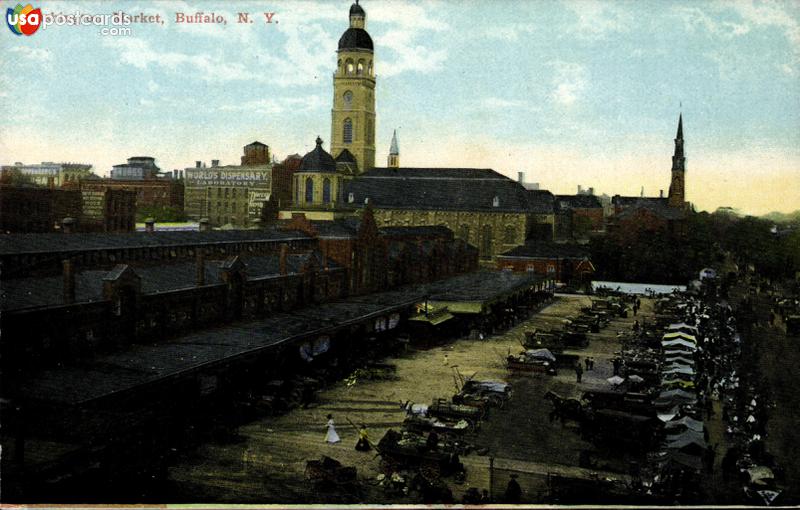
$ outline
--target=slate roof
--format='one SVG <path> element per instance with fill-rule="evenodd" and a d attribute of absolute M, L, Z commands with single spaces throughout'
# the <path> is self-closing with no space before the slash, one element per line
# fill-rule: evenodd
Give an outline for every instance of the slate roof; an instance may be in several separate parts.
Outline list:
<path fill-rule="evenodd" d="M 553 214 L 555 207 L 555 197 L 549 190 L 526 190 L 528 201 L 530 211 L 537 214 Z"/>
<path fill-rule="evenodd" d="M 449 228 L 439 225 L 435 226 L 397 226 L 383 227 L 378 230 L 383 235 L 391 237 L 414 236 L 451 236 L 452 232 Z"/>
<path fill-rule="evenodd" d="M 556 198 L 559 208 L 580 209 L 597 208 L 602 209 L 602 205 L 597 197 L 593 195 L 588 195 L 580 194 L 578 195 L 556 195 Z"/>
<path fill-rule="evenodd" d="M 363 174 L 346 184 L 345 194 L 353 193 L 355 205 L 362 207 L 366 201 L 378 208 L 432 210 L 507 212 L 524 213 L 529 211 L 529 204 L 525 189 L 516 182 L 489 169 L 477 169 L 461 168 L 457 169 L 435 168 L 377 168 Z M 494 196 L 500 200 L 498 206 L 494 207 Z"/>
<path fill-rule="evenodd" d="M 616 196 L 611 199 L 614 205 L 623 209 L 620 213 L 614 216 L 621 218 L 626 217 L 640 209 L 646 209 L 663 218 L 669 220 L 683 219 L 685 215 L 683 210 L 669 206 L 667 198 L 637 197 L 630 197 Z"/>
<path fill-rule="evenodd" d="M 158 231 L 151 233 L 142 232 L 122 233 L 72 233 L 10 234 L 0 236 L 0 256 L 29 253 L 58 253 L 145 247 L 175 247 L 207 244 L 234 243 L 249 241 L 282 241 L 308 239 L 308 236 L 300 232 L 274 229 L 262 230 L 215 230 L 206 232 L 194 231 Z"/>
<path fill-rule="evenodd" d="M 6 311 L 37 307 L 63 305 L 63 276 L 52 277 L 29 277 L 4 280 L 0 289 L 0 309 Z M 133 267 L 134 272 L 141 278 L 142 292 L 146 294 L 171 291 L 196 286 L 196 265 L 192 260 L 165 265 Z M 75 303 L 102 301 L 103 279 L 110 272 L 103 270 L 76 271 Z M 241 258 L 245 265 L 248 279 L 278 275 L 280 271 L 279 256 L 273 255 Z M 221 283 L 221 260 L 207 260 L 205 266 L 205 281 L 207 285 Z M 311 257 L 313 252 L 298 254 L 288 254 L 287 259 L 287 273 L 298 273 Z M 328 268 L 337 267 L 334 261 L 328 260 Z M 318 260 L 322 260 L 321 255 L 317 255 Z"/>
<path fill-rule="evenodd" d="M 500 257 L 511 258 L 562 258 L 583 259 L 589 257 L 589 251 L 586 246 L 570 243 L 558 243 L 534 241 L 529 241 L 524 245 L 516 247 L 507 252 L 503 253 Z"/>

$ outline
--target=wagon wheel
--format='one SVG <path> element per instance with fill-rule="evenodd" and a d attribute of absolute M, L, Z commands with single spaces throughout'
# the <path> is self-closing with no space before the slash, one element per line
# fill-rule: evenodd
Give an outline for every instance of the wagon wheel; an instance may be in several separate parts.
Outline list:
<path fill-rule="evenodd" d="M 425 479 L 431 481 L 439 479 L 441 476 L 441 469 L 438 462 L 429 459 L 427 460 L 423 460 L 420 466 L 419 472 Z"/>
<path fill-rule="evenodd" d="M 496 395 L 490 395 L 487 400 L 489 405 L 497 408 L 502 409 L 504 405 L 504 400 L 500 397 Z"/>

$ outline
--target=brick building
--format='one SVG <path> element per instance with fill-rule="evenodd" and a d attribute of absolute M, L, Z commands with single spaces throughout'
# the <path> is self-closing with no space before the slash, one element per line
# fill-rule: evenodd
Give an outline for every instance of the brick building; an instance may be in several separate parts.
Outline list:
<path fill-rule="evenodd" d="M 556 237 L 560 239 L 583 238 L 591 232 L 599 232 L 604 230 L 604 208 L 598 197 L 588 194 L 579 194 L 575 195 L 559 195 L 555 196 Z"/>
<path fill-rule="evenodd" d="M 133 231 L 135 227 L 136 197 L 133 192 L 118 190 L 86 191 L 75 189 L 54 189 L 31 187 L 0 186 L 0 230 L 4 233 L 44 233 L 64 229 L 64 218 L 70 218 L 66 228 L 81 232 L 126 232 Z"/>
<path fill-rule="evenodd" d="M 196 162 L 195 167 L 184 169 L 185 179 L 184 201 L 186 215 L 193 220 L 208 219 L 211 225 L 217 227 L 225 225 L 243 228 L 255 227 L 260 222 L 263 207 L 274 195 L 277 200 L 285 200 L 291 196 L 291 169 L 295 163 L 290 161 L 282 167 L 270 161 L 269 147 L 259 142 L 254 142 L 244 147 L 243 165 L 220 165 L 218 160 L 213 160 L 209 168 L 201 161 Z"/>
<path fill-rule="evenodd" d="M 563 283 L 571 283 L 588 282 L 596 270 L 590 260 L 588 247 L 572 243 L 530 242 L 522 246 L 517 247 L 497 257 L 497 268 L 517 272 L 530 272 L 535 274 L 549 277 Z"/>

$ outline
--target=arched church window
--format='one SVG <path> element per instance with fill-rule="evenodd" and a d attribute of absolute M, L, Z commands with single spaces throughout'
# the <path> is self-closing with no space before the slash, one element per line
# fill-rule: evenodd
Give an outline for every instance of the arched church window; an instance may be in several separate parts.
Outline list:
<path fill-rule="evenodd" d="M 344 120 L 343 127 L 343 143 L 352 143 L 353 139 L 353 128 L 352 119 L 348 118 Z"/>
<path fill-rule="evenodd" d="M 305 184 L 305 199 L 306 203 L 310 203 L 313 202 L 313 181 L 310 177 L 306 179 Z"/>
<path fill-rule="evenodd" d="M 364 60 L 359 60 L 357 66 L 357 73 L 358 75 L 362 75 L 364 71 L 364 68 L 365 64 Z"/>
<path fill-rule="evenodd" d="M 504 234 L 504 244 L 511 244 L 515 243 L 516 235 L 516 231 L 515 227 L 511 226 L 506 226 Z"/>
<path fill-rule="evenodd" d="M 370 60 L 368 64 L 368 73 L 371 77 L 373 74 L 373 64 L 371 60 Z"/>
<path fill-rule="evenodd" d="M 353 62 L 351 59 L 347 59 L 345 66 L 346 66 L 346 73 L 348 74 L 352 74 L 353 72 L 354 67 Z"/>
<path fill-rule="evenodd" d="M 343 97 L 344 103 L 346 109 L 350 109 L 352 107 L 353 93 L 349 90 L 344 93 Z"/>
<path fill-rule="evenodd" d="M 331 183 L 329 178 L 325 178 L 323 182 L 323 203 L 327 204 L 331 202 Z"/>
<path fill-rule="evenodd" d="M 486 259 L 491 259 L 492 255 L 492 227 L 489 225 L 484 225 L 482 235 L 481 258 Z"/>
<path fill-rule="evenodd" d="M 348 203 L 353 203 L 355 199 L 353 191 L 348 194 Z"/>

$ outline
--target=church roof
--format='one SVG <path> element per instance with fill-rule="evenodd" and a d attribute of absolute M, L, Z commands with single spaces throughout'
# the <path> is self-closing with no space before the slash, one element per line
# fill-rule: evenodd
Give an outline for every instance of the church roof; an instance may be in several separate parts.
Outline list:
<path fill-rule="evenodd" d="M 448 168 L 375 168 L 354 179 L 347 184 L 346 194 L 353 193 L 353 203 L 361 207 L 367 201 L 376 208 L 400 209 L 445 210 L 526 213 L 530 211 L 525 189 L 514 181 L 490 169 Z"/>
<path fill-rule="evenodd" d="M 343 149 L 340 153 L 335 159 L 336 163 L 350 163 L 355 164 L 356 160 L 353 154 L 347 149 Z"/>
<path fill-rule="evenodd" d="M 366 30 L 359 28 L 354 28 L 350 27 L 344 32 L 341 37 L 338 44 L 338 49 L 341 50 L 360 49 L 374 51 L 373 42 L 371 37 Z"/>
<path fill-rule="evenodd" d="M 336 172 L 336 162 L 332 156 L 322 148 L 322 139 L 317 136 L 315 149 L 309 152 L 304 156 L 300 165 L 299 172 Z"/>
<path fill-rule="evenodd" d="M 398 141 L 397 140 L 396 130 L 394 130 L 393 137 L 392 137 L 390 149 L 389 154 L 394 155 L 399 155 Z"/>

